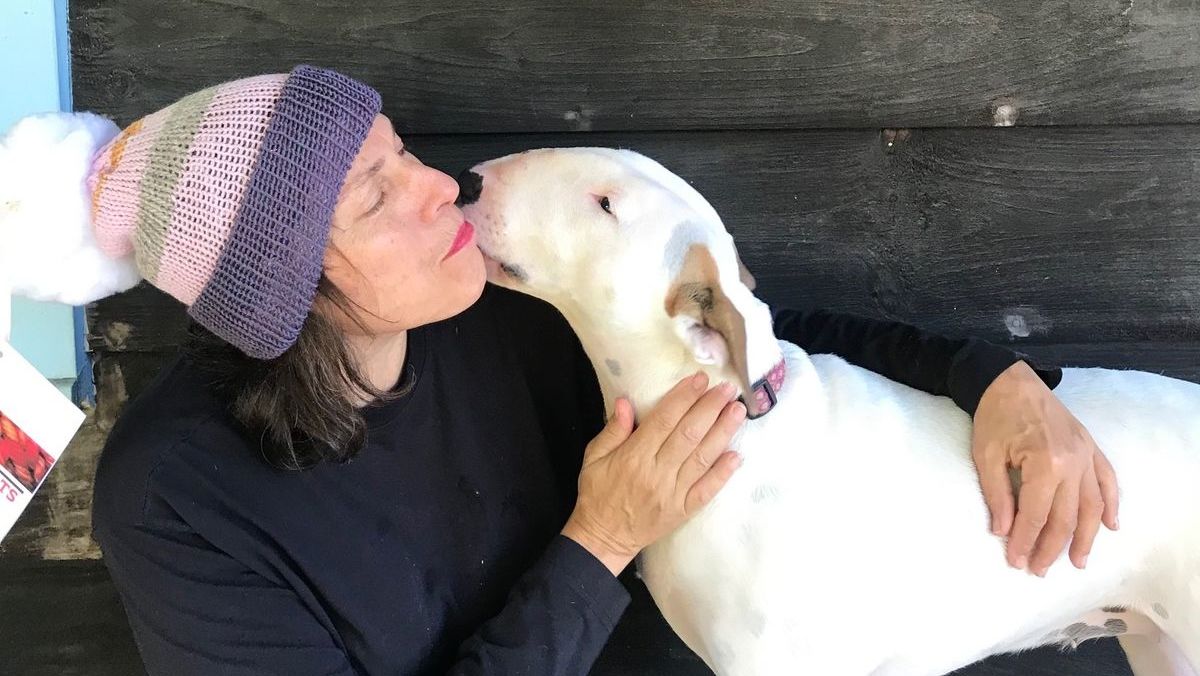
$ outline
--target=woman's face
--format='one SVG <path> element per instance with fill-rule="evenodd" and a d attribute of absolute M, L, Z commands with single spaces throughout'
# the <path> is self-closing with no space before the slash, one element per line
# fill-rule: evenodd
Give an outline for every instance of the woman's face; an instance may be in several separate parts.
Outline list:
<path fill-rule="evenodd" d="M 448 318 L 466 309 L 479 298 L 487 275 L 482 255 L 475 243 L 474 230 L 454 203 L 459 187 L 452 177 L 427 166 L 406 150 L 387 117 L 378 115 L 349 172 L 333 215 L 331 236 L 324 263 L 326 275 L 356 306 L 369 334 L 390 334 Z M 363 334 L 363 329 L 336 310 L 333 316 L 348 334 Z"/>

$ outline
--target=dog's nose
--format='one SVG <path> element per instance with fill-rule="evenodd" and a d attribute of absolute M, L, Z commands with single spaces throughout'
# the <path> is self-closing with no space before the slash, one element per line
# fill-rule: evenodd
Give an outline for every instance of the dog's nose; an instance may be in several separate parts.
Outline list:
<path fill-rule="evenodd" d="M 469 169 L 460 173 L 457 179 L 460 191 L 457 203 L 461 206 L 472 204 L 479 199 L 483 185 L 483 177 Z"/>

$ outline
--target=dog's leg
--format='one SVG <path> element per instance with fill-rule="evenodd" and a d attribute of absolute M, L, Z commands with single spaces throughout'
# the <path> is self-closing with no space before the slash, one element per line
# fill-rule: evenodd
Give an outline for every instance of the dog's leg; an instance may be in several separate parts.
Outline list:
<path fill-rule="evenodd" d="M 1119 640 L 1128 657 L 1135 676 L 1200 676 L 1200 574 L 1194 572 L 1198 566 L 1186 558 L 1181 564 L 1165 566 L 1154 579 L 1158 583 L 1149 595 L 1143 595 L 1142 606 L 1146 619 L 1153 622 L 1153 629 L 1147 629 L 1139 623 L 1135 631 L 1131 621 L 1129 631 L 1120 635 Z"/>
<path fill-rule="evenodd" d="M 1169 567 L 1163 566 L 1168 574 L 1159 579 L 1161 583 L 1170 584 L 1159 595 L 1146 598 L 1158 600 L 1151 603 L 1148 614 L 1167 636 L 1175 653 L 1185 658 L 1190 665 L 1191 671 L 1177 672 L 1191 676 L 1200 676 L 1200 543 L 1193 538 L 1184 547 L 1183 555 Z"/>
<path fill-rule="evenodd" d="M 1077 645 L 1080 641 L 1103 636 L 1115 636 L 1121 644 L 1135 676 L 1200 676 L 1190 665 L 1186 655 L 1178 643 L 1159 626 L 1162 616 L 1153 619 L 1142 613 L 1123 607 L 1108 607 L 1088 613 L 1062 631 L 1062 637 L 1068 645 Z"/>
<path fill-rule="evenodd" d="M 1179 671 L 1166 673 L 1182 676 L 1200 676 L 1200 602 L 1174 604 L 1174 615 L 1168 620 L 1161 622 L 1165 635 L 1162 642 L 1172 659 L 1180 665 Z"/>
<path fill-rule="evenodd" d="M 1173 639 L 1160 631 L 1155 634 L 1126 634 L 1119 636 L 1118 640 L 1128 659 L 1134 676 L 1200 676 L 1191 666 L 1179 646 Z"/>

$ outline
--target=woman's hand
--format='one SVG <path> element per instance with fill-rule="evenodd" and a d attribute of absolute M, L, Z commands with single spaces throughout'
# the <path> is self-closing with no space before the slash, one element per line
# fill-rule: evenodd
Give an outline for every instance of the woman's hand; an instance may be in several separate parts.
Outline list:
<path fill-rule="evenodd" d="M 715 496 L 741 464 L 741 458 L 727 447 L 745 418 L 745 406 L 733 401 L 735 389 L 726 383 L 707 392 L 708 378 L 701 373 L 674 386 L 635 429 L 632 408 L 627 400 L 617 400 L 614 414 L 602 432 L 586 448 L 580 478 L 577 504 L 562 533 L 582 545 L 617 575 L 640 551 L 684 523 Z"/>
<path fill-rule="evenodd" d="M 1113 469 L 1084 426 L 1068 411 L 1027 364 L 1019 361 L 1001 374 L 985 391 L 975 414 L 972 451 L 995 534 L 1009 537 L 1006 556 L 1010 565 L 1043 575 L 1071 540 L 1070 557 L 1076 568 L 1083 568 L 1102 520 L 1110 530 L 1117 530 L 1118 489 Z M 1009 475 L 1010 466 L 1021 471 L 1021 485 L 1015 502 Z"/>

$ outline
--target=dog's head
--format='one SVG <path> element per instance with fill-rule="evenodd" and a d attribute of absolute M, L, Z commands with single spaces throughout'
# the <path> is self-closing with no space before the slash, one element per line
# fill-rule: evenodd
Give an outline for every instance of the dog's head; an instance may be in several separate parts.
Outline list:
<path fill-rule="evenodd" d="M 581 335 L 588 330 L 623 333 L 631 338 L 646 337 L 648 332 L 666 332 L 700 364 L 728 367 L 744 389 L 748 389 L 750 375 L 771 365 L 746 364 L 747 331 L 770 330 L 769 311 L 750 293 L 754 283 L 739 258 L 732 240 L 712 206 L 686 182 L 653 160 L 631 151 L 600 148 L 555 148 L 529 151 L 482 163 L 460 176 L 465 215 L 477 228 L 479 245 L 488 259 L 490 281 L 544 299 L 559 308 Z"/>

